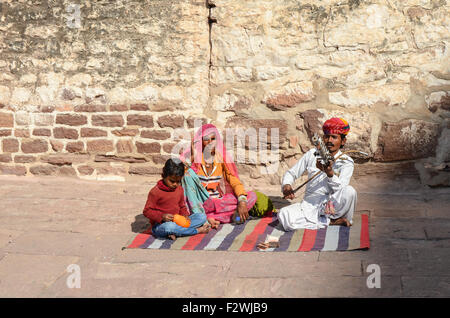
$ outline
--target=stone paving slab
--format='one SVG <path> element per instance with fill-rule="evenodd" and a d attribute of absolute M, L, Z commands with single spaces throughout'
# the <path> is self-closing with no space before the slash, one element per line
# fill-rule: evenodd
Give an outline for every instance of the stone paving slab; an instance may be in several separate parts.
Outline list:
<path fill-rule="evenodd" d="M 117 263 L 94 261 L 89 262 L 85 259 L 80 262 L 82 285 L 80 289 L 69 289 L 66 285 L 67 275 L 63 276 L 42 294 L 46 297 L 223 297 L 227 281 L 222 275 L 228 271 L 230 260 L 219 265 L 214 263 L 208 264 L 199 261 L 186 263 L 184 259 L 178 257 L 176 263 L 168 262 L 160 259 L 149 262 Z"/>
<path fill-rule="evenodd" d="M 91 279 L 83 281 L 80 289 L 69 289 L 65 287 L 63 282 L 58 288 L 50 289 L 44 294 L 48 297 L 79 297 L 88 298 L 119 297 L 123 298 L 130 297 L 152 297 L 150 298 L 169 297 L 224 297 L 227 285 L 227 281 L 219 277 L 210 277 L 202 279 L 198 278 L 194 279 L 189 276 L 176 276 L 168 274 L 147 274 L 147 277 L 133 278 L 128 277 L 122 278 Z"/>
<path fill-rule="evenodd" d="M 402 282 L 403 296 L 408 297 L 444 297 L 448 298 L 450 294 L 450 277 L 444 277 L 437 275 L 432 277 L 428 276 L 424 277 L 416 276 L 402 276 Z"/>
<path fill-rule="evenodd" d="M 47 287 L 52 285 L 60 276 L 65 274 L 68 265 L 77 263 L 80 258 L 73 256 L 30 255 L 24 254 L 6 254 L 0 262 L 0 297 L 38 297 Z"/>
<path fill-rule="evenodd" d="M 412 209 L 404 210 L 388 208 L 378 208 L 380 209 L 375 209 L 373 212 L 373 216 L 379 218 L 415 218 L 426 217 L 426 210 L 424 209 Z"/>
<path fill-rule="evenodd" d="M 326 252 L 264 252 L 190 251 L 122 249 L 135 234 L 149 225 L 142 212 L 147 195 L 157 178 L 141 178 L 124 182 L 89 181 L 70 178 L 54 177 L 24 178 L 12 176 L 0 176 L 0 192 L 4 205 L 0 212 L 0 296 L 11 297 L 291 297 L 411 297 L 418 296 L 433 297 L 450 296 L 449 284 L 450 218 L 449 189 L 425 189 L 411 179 L 397 183 L 383 183 L 382 179 L 357 179 L 354 185 L 358 192 L 358 210 L 369 214 L 371 248 L 366 251 Z M 67 288 L 67 266 L 75 263 L 80 266 L 82 288 Z M 381 270 L 381 288 L 367 288 L 367 279 L 370 273 L 366 271 L 369 264 L 378 264 Z M 292 203 L 279 197 L 279 186 L 258 185 L 258 189 L 273 198 L 277 207 Z"/>
<path fill-rule="evenodd" d="M 401 282 L 399 277 L 386 280 L 384 288 L 376 289 L 371 289 L 367 288 L 367 277 L 362 277 L 334 276 L 329 274 L 325 274 L 320 277 L 310 277 L 306 275 L 302 278 L 295 279 L 285 278 L 244 278 L 232 279 L 227 287 L 226 297 L 265 297 L 270 298 L 275 297 L 279 298 L 284 297 L 385 297 L 388 295 L 392 297 L 397 297 L 401 295 Z"/>
<path fill-rule="evenodd" d="M 121 246 L 128 236 L 127 234 L 113 235 L 108 234 L 60 232 L 44 231 L 36 231 L 23 234 L 13 242 L 3 249 L 8 252 L 28 254 L 49 255 L 54 255 L 63 256 L 72 255 L 88 257 L 109 256 L 111 257 L 121 251 Z"/>
<path fill-rule="evenodd" d="M 409 249 L 410 260 L 413 261 L 440 261 L 449 260 L 450 262 L 450 248 L 446 248 L 442 247 L 444 248 L 413 248 Z"/>
<path fill-rule="evenodd" d="M 433 203 L 430 203 L 430 205 L 427 209 L 427 217 L 434 218 L 441 218 L 450 219 L 450 212 L 444 208 L 450 206 L 450 203 L 448 202 L 441 202 L 439 205 L 433 206 Z"/>
<path fill-rule="evenodd" d="M 414 261 L 410 262 L 390 260 L 391 261 L 384 261 L 375 263 L 380 266 L 382 276 L 396 276 L 400 273 L 407 276 L 428 276 L 433 277 L 437 275 L 443 277 L 450 276 L 450 274 L 447 269 L 450 268 L 450 260 L 442 261 Z M 363 261 L 363 268 L 367 268 L 367 266 L 372 262 Z"/>
<path fill-rule="evenodd" d="M 0 229 L 0 248 L 4 248 L 5 247 L 9 244 L 13 243 L 15 239 L 25 232 L 21 231 L 20 231 L 5 229 Z"/>
<path fill-rule="evenodd" d="M 144 262 L 154 264 L 155 267 L 166 266 L 161 264 L 161 260 L 164 260 L 164 264 L 178 263 L 181 259 L 185 264 L 198 263 L 219 266 L 230 263 L 232 268 L 228 275 L 254 275 L 259 271 L 271 271 L 271 276 L 280 276 L 284 275 L 278 268 L 285 269 L 290 266 L 295 265 L 308 265 L 317 264 L 318 252 L 298 253 L 286 252 L 268 253 L 250 252 L 204 251 L 181 251 L 159 250 L 128 249 L 116 255 L 112 261 L 114 263 L 132 264 Z M 277 268 L 272 268 L 271 264 L 277 264 Z M 241 270 L 247 268 L 251 265 L 251 270 Z"/>
<path fill-rule="evenodd" d="M 90 281 L 89 277 L 90 269 L 95 267 L 95 265 L 104 260 L 99 259 L 84 257 L 77 257 L 76 265 L 78 265 L 80 270 L 80 288 L 68 288 L 67 282 L 70 278 L 71 272 L 67 271 L 67 266 L 65 272 L 56 279 L 53 284 L 49 285 L 36 296 L 34 297 L 42 297 L 51 298 L 58 297 L 61 295 L 65 295 L 62 297 L 87 297 L 88 290 L 85 285 L 87 283 Z M 101 289 L 96 291 L 99 292 L 99 298 L 101 293 Z M 87 296 L 83 296 L 84 293 Z M 70 264 L 65 265 L 69 266 Z"/>
<path fill-rule="evenodd" d="M 426 239 L 425 229 L 426 223 L 430 220 L 424 219 L 396 219 L 376 218 L 372 220 L 373 227 L 370 235 L 381 238 L 413 239 L 420 240 Z"/>
<path fill-rule="evenodd" d="M 351 260 L 356 259 L 374 262 L 380 262 L 384 260 L 389 260 L 394 259 L 400 261 L 409 261 L 409 254 L 407 248 L 392 248 L 384 246 L 382 247 L 372 247 L 368 250 L 364 251 L 359 250 L 342 252 L 320 252 L 318 262 L 343 262 Z"/>
<path fill-rule="evenodd" d="M 426 248 L 431 249 L 434 251 L 436 249 L 445 248 L 449 248 L 450 246 L 450 240 L 430 240 L 425 239 L 421 240 L 415 239 L 389 239 L 391 240 L 386 240 L 384 244 L 389 244 L 393 247 L 400 248 L 406 248 L 410 249 L 421 248 Z"/>
<path fill-rule="evenodd" d="M 268 278 L 272 277 L 297 279 L 304 277 L 306 273 L 310 277 L 318 277 L 322 276 L 330 270 L 330 264 L 326 262 L 309 261 L 309 262 L 302 261 L 298 259 L 285 260 L 283 257 L 279 257 L 279 263 L 275 266 L 270 266 L 267 261 L 256 259 L 251 263 L 251 270 L 245 270 L 249 261 L 239 259 L 235 262 L 234 262 L 229 274 L 238 278 L 243 278 L 264 277 Z M 361 264 L 361 260 L 348 260 L 332 264 L 332 272 L 339 277 L 344 276 L 362 276 Z"/>
<path fill-rule="evenodd" d="M 435 240 L 450 239 L 450 229 L 449 222 L 443 222 L 439 224 L 434 224 L 425 226 L 425 231 L 427 238 L 428 239 Z"/>

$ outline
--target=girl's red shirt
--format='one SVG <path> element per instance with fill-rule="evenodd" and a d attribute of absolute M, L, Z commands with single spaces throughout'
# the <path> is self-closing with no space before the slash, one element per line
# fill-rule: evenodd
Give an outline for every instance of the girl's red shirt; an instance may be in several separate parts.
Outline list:
<path fill-rule="evenodd" d="M 164 184 L 162 180 L 159 180 L 156 186 L 151 189 L 148 195 L 147 201 L 144 208 L 143 213 L 150 221 L 152 226 L 156 223 L 162 223 L 162 214 L 180 214 L 184 216 L 189 216 L 189 212 L 186 206 L 184 196 L 184 189 L 180 186 L 174 189 L 169 188 Z"/>

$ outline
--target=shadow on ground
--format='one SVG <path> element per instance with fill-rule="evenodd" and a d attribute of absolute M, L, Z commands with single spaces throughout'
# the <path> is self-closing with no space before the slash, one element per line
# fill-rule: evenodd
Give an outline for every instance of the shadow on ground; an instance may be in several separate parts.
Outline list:
<path fill-rule="evenodd" d="M 277 211 L 278 211 L 282 208 L 289 205 L 293 204 L 293 202 L 291 202 L 288 200 L 281 198 L 283 197 L 277 196 L 269 196 L 269 197 Z"/>
<path fill-rule="evenodd" d="M 150 226 L 149 219 L 142 214 L 139 214 L 135 216 L 135 219 L 133 223 L 131 223 L 131 228 L 132 232 L 137 233 L 141 233 L 148 229 Z"/>

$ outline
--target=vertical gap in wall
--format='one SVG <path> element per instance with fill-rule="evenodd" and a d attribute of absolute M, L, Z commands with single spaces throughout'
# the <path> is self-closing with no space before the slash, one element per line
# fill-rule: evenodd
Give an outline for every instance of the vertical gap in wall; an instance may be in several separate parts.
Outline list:
<path fill-rule="evenodd" d="M 209 1 L 211 0 L 206 0 L 206 7 L 208 8 L 209 12 L 208 18 L 209 32 L 209 61 L 208 80 L 210 84 L 211 69 L 212 67 L 212 27 L 214 23 L 218 23 L 216 19 L 212 17 L 212 8 L 216 7 L 216 5 L 211 2 Z"/>

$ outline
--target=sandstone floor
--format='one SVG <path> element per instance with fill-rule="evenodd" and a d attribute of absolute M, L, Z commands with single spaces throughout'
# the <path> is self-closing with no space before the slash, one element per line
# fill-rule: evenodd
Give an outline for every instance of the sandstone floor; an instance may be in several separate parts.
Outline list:
<path fill-rule="evenodd" d="M 271 297 L 450 297 L 450 188 L 431 189 L 421 186 L 417 179 L 404 177 L 388 181 L 384 178 L 362 177 L 352 182 L 359 193 L 358 209 L 370 212 L 371 248 L 367 251 L 336 252 L 278 253 L 198 251 L 183 251 L 122 249 L 130 238 L 146 224 L 141 214 L 149 188 L 153 186 L 155 179 L 131 179 L 126 182 L 89 181 L 70 178 L 0 176 L 0 297 Z M 381 273 L 380 288 L 367 288 L 367 281 L 370 274 L 366 268 L 371 264 L 379 265 Z M 71 274 L 67 269 L 70 264 L 78 264 L 81 274 L 81 288 L 68 288 L 67 281 Z M 259 190 L 276 198 L 279 186 L 260 185 Z M 278 207 L 287 203 L 282 200 L 274 198 Z"/>

